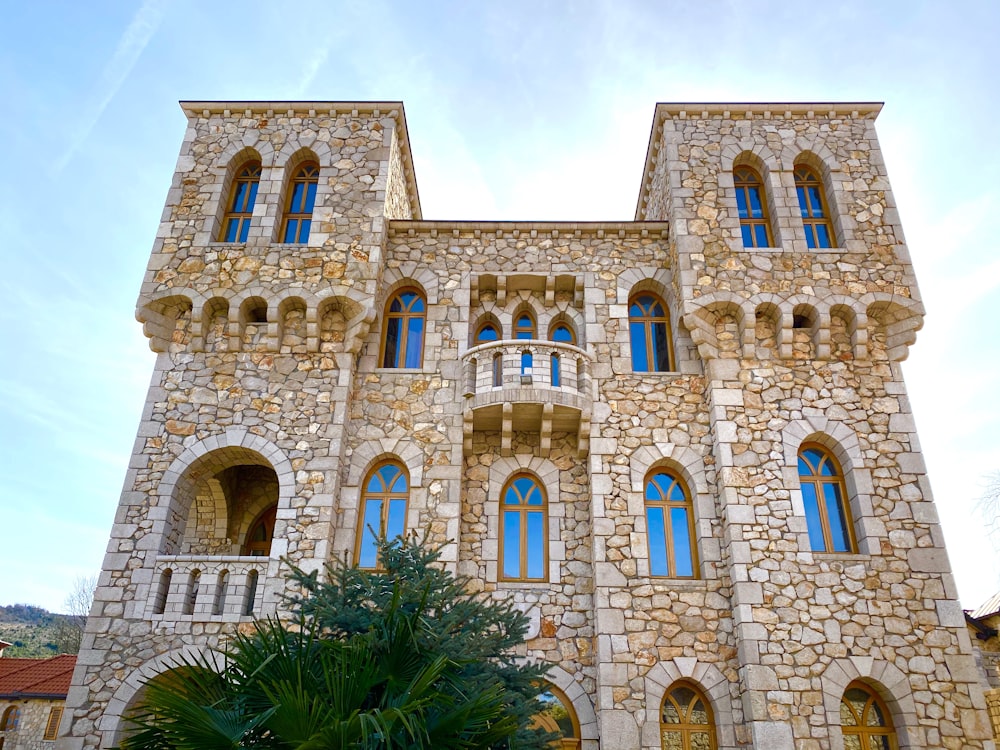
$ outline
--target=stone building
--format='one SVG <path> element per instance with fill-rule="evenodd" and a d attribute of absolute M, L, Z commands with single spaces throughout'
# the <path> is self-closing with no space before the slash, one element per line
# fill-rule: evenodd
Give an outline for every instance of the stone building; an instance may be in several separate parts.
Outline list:
<path fill-rule="evenodd" d="M 26 658 L 6 657 L 0 658 L 0 750 L 54 750 L 77 655 L 62 654 L 48 658 Z"/>
<path fill-rule="evenodd" d="M 967 626 L 984 682 L 985 696 L 993 733 L 995 739 L 1000 739 L 1000 630 L 1000 593 L 997 593 L 975 610 L 965 612 Z"/>
<path fill-rule="evenodd" d="M 567 708 L 568 748 L 993 748 L 980 678 L 950 570 L 900 368 L 924 313 L 874 127 L 880 104 L 657 104 L 635 219 L 621 222 L 469 222 L 422 219 L 403 106 L 398 102 L 184 102 L 188 125 L 136 310 L 158 357 L 68 704 L 62 748 L 111 747 L 122 735 L 121 713 L 176 656 L 216 645 L 224 635 L 275 609 L 284 586 L 283 557 L 310 570 L 337 556 L 376 566 L 372 535 L 421 529 L 483 596 L 513 600 L 532 620 L 524 656 L 550 665 L 551 694 Z"/>

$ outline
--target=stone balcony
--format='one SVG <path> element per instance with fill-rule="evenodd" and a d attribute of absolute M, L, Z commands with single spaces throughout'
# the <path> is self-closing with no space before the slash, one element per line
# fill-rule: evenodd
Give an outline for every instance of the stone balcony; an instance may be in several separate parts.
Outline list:
<path fill-rule="evenodd" d="M 477 345 L 463 354 L 466 382 L 464 393 L 466 404 L 464 427 L 466 452 L 471 451 L 473 432 L 478 431 L 495 431 L 501 433 L 501 455 L 511 455 L 513 432 L 533 432 L 539 434 L 539 456 L 549 455 L 552 433 L 568 433 L 577 435 L 579 455 L 584 457 L 589 451 L 590 423 L 593 400 L 591 373 L 593 358 L 590 353 L 572 344 L 539 340 L 502 340 Z"/>
<path fill-rule="evenodd" d="M 160 555 L 157 560 L 145 617 L 157 622 L 236 622 L 265 614 L 263 604 L 270 557 L 260 556 Z"/>

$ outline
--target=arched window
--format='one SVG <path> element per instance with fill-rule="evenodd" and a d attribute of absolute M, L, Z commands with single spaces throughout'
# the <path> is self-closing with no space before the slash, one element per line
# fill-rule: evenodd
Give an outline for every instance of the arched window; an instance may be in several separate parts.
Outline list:
<path fill-rule="evenodd" d="M 229 570 L 222 570 L 218 576 L 213 607 L 213 615 L 220 615 L 224 614 L 226 601 L 228 596 L 229 582 Z"/>
<path fill-rule="evenodd" d="M 649 551 L 650 575 L 677 578 L 696 578 L 696 556 L 692 502 L 679 478 L 664 470 L 655 470 L 647 477 L 644 491 Z"/>
<path fill-rule="evenodd" d="M 164 614 L 172 580 L 172 570 L 168 568 L 161 573 L 153 606 L 153 614 Z"/>
<path fill-rule="evenodd" d="M 359 567 L 365 569 L 375 569 L 379 568 L 378 551 L 378 539 L 393 540 L 405 533 L 409 489 L 407 472 L 403 465 L 395 461 L 389 461 L 381 464 L 373 469 L 366 479 L 359 517 L 359 527 L 356 539 L 355 558 Z"/>
<path fill-rule="evenodd" d="M 189 576 L 188 588 L 186 594 L 183 606 L 183 613 L 189 615 L 193 614 L 197 601 L 200 588 L 201 571 L 196 569 Z"/>
<path fill-rule="evenodd" d="M 492 383 L 493 387 L 498 387 L 502 386 L 503 374 L 502 354 L 498 353 L 493 356 L 492 363 Z"/>
<path fill-rule="evenodd" d="M 697 687 L 690 683 L 684 681 L 674 684 L 664 697 L 661 707 L 660 733 L 663 750 L 716 750 L 717 744 L 713 717 L 710 704 Z"/>
<path fill-rule="evenodd" d="M 842 473 L 834 457 L 824 448 L 815 444 L 803 444 L 798 455 L 798 467 L 801 490 L 804 502 L 811 550 L 819 552 L 853 552 L 855 548 L 852 531 L 852 522 L 847 504 L 845 487 Z"/>
<path fill-rule="evenodd" d="M 496 324 L 488 321 L 480 325 L 475 336 L 475 345 L 496 341 L 500 339 L 500 333 Z"/>
<path fill-rule="evenodd" d="M 561 384 L 560 359 L 559 353 L 553 352 L 550 356 L 551 384 L 554 387 L 559 387 Z"/>
<path fill-rule="evenodd" d="M 755 170 L 745 165 L 734 169 L 734 179 L 740 224 L 744 247 L 773 247 L 773 236 L 768 215 L 766 195 L 761 178 Z"/>
<path fill-rule="evenodd" d="M 841 723 L 845 750 L 897 750 L 897 741 L 889 711 L 879 696 L 864 683 L 854 682 L 849 685 L 841 701 L 840 710 Z"/>
<path fill-rule="evenodd" d="M 514 326 L 514 339 L 533 339 L 537 338 L 535 318 L 528 312 L 522 312 L 517 316 Z"/>
<path fill-rule="evenodd" d="M 281 233 L 283 243 L 306 243 L 309 237 L 320 168 L 315 162 L 307 161 L 298 167 L 289 185 Z"/>
<path fill-rule="evenodd" d="M 0 722 L 0 731 L 12 731 L 17 729 L 19 724 L 20 712 L 18 706 L 10 706 L 4 711 L 2 719 Z"/>
<path fill-rule="evenodd" d="M 243 613 L 246 616 L 253 616 L 256 605 L 259 574 L 257 570 L 250 570 L 246 578 L 246 586 L 244 594 Z"/>
<path fill-rule="evenodd" d="M 669 372 L 672 367 L 671 345 L 669 334 L 669 319 L 666 306 L 659 297 L 651 293 L 640 293 L 632 297 L 629 303 L 629 326 L 633 372 Z"/>
<path fill-rule="evenodd" d="M 243 547 L 242 554 L 252 556 L 269 556 L 273 537 L 277 505 L 273 504 L 265 510 L 255 519 L 247 533 Z"/>
<path fill-rule="evenodd" d="M 581 743 L 579 722 L 572 704 L 564 693 L 553 685 L 546 684 L 543 692 L 538 695 L 538 700 L 544 707 L 541 712 L 535 715 L 532 726 L 558 735 L 559 739 L 553 742 L 551 747 L 557 750 L 578 750 Z"/>
<path fill-rule="evenodd" d="M 246 242 L 261 174 L 261 163 L 257 161 L 250 161 L 241 167 L 237 173 L 232 185 L 229 198 L 228 209 L 224 217 L 223 230 L 220 240 L 224 242 Z"/>
<path fill-rule="evenodd" d="M 413 288 L 405 288 L 393 295 L 386 308 L 385 325 L 383 343 L 382 366 L 388 368 L 421 368 L 426 305 L 425 300 L 421 292 Z"/>
<path fill-rule="evenodd" d="M 822 183 L 816 173 L 809 166 L 797 165 L 794 171 L 794 178 L 808 248 L 828 248 L 835 247 L 834 236 Z"/>
<path fill-rule="evenodd" d="M 550 329 L 550 340 L 563 343 L 576 344 L 574 331 L 569 326 L 562 322 L 558 322 Z"/>
<path fill-rule="evenodd" d="M 502 490 L 500 517 L 500 538 L 501 580 L 547 581 L 548 524 L 547 517 L 547 501 L 543 488 L 534 476 L 526 474 L 517 474 L 509 480 Z"/>

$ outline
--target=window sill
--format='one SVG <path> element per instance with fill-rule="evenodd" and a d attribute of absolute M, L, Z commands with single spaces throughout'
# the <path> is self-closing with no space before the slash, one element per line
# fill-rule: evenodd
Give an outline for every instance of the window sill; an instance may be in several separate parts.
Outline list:
<path fill-rule="evenodd" d="M 398 368 L 378 367 L 374 370 L 376 374 L 394 374 L 407 375 L 436 374 L 438 370 L 429 367 L 411 368 Z"/>
<path fill-rule="evenodd" d="M 516 590 L 520 589 L 527 590 L 547 590 L 558 584 L 550 581 L 529 581 L 501 580 L 496 583 L 498 589 L 507 590 Z"/>

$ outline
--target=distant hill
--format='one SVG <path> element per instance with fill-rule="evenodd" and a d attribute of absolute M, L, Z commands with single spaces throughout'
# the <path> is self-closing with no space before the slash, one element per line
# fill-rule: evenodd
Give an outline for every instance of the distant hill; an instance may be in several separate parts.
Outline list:
<path fill-rule="evenodd" d="M 63 615 L 52 613 L 40 607 L 20 604 L 0 606 L 0 640 L 14 644 L 5 650 L 4 655 L 11 657 L 46 657 L 61 653 L 75 653 L 72 642 L 67 637 L 68 618 Z"/>

